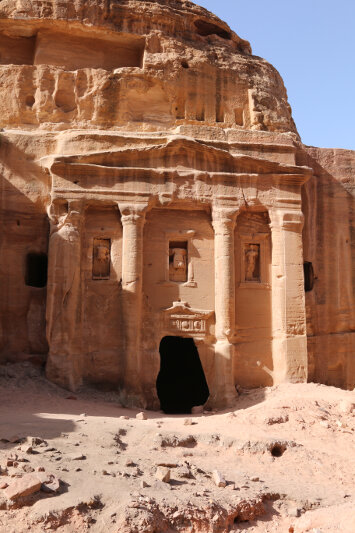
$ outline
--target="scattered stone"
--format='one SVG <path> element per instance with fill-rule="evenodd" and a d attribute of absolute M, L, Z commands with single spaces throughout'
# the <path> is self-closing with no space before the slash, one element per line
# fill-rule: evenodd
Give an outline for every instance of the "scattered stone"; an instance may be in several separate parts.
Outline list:
<path fill-rule="evenodd" d="M 137 465 L 130 459 L 127 459 L 125 463 L 125 466 L 129 467 L 133 467 Z"/>
<path fill-rule="evenodd" d="M 157 468 L 155 476 L 157 479 L 165 483 L 169 483 L 170 481 L 170 476 L 171 474 L 170 469 L 161 466 Z"/>
<path fill-rule="evenodd" d="M 147 420 L 147 417 L 145 413 L 143 412 L 139 412 L 141 413 L 136 414 L 136 419 L 141 420 Z"/>
<path fill-rule="evenodd" d="M 212 477 L 214 482 L 217 487 L 221 487 L 223 488 L 227 486 L 227 482 L 226 481 L 220 472 L 216 470 L 214 470 L 212 474 Z"/>
<path fill-rule="evenodd" d="M 28 464 L 24 464 L 23 466 L 22 464 L 22 470 L 27 473 L 31 473 L 35 471 L 35 470 L 32 466 Z"/>
<path fill-rule="evenodd" d="M 5 491 L 4 493 L 7 498 L 13 501 L 18 499 L 18 498 L 27 496 L 39 491 L 41 487 L 42 483 L 40 479 L 35 475 L 31 474 L 27 474 L 20 478 L 16 478 Z"/>
<path fill-rule="evenodd" d="M 176 463 L 162 462 L 160 462 L 156 464 L 156 466 L 160 466 L 168 468 L 177 468 L 178 466 L 178 464 Z"/>
<path fill-rule="evenodd" d="M 180 436 L 172 434 L 163 436 L 161 434 L 157 434 L 156 439 L 160 444 L 161 447 L 192 447 L 196 446 L 197 442 L 193 435 L 180 435 Z"/>
<path fill-rule="evenodd" d="M 287 512 L 288 514 L 288 516 L 298 518 L 301 514 L 301 510 L 295 507 L 290 507 Z"/>
<path fill-rule="evenodd" d="M 328 429 L 330 428 L 330 424 L 327 421 L 323 420 L 319 422 L 320 426 L 324 427 L 324 428 Z"/>
<path fill-rule="evenodd" d="M 78 453 L 67 454 L 68 459 L 73 460 L 71 461 L 78 460 L 86 460 L 86 456 L 82 454 Z"/>
<path fill-rule="evenodd" d="M 145 488 L 149 487 L 149 485 L 143 480 L 141 480 L 140 483 L 140 488 L 144 489 Z"/>
<path fill-rule="evenodd" d="M 355 402 L 351 400 L 342 400 L 339 404 L 339 409 L 342 413 L 347 414 L 351 414 L 355 409 Z"/>
<path fill-rule="evenodd" d="M 131 418 L 128 416 L 120 416 L 119 418 L 123 420 L 128 420 Z"/>
<path fill-rule="evenodd" d="M 38 446 L 48 446 L 48 442 L 43 439 L 39 437 L 27 437 L 26 441 L 29 445 L 33 447 Z"/>
<path fill-rule="evenodd" d="M 189 467 L 187 466 L 181 466 L 178 471 L 178 475 L 180 478 L 189 479 L 193 478 L 193 475 Z"/>
<path fill-rule="evenodd" d="M 191 412 L 193 414 L 203 414 L 204 409 L 203 405 L 199 405 L 201 406 L 196 406 L 192 407 Z"/>
<path fill-rule="evenodd" d="M 0 485 L 0 489 L 5 489 L 9 486 L 7 482 L 1 482 Z"/>
<path fill-rule="evenodd" d="M 191 418 L 188 418 L 184 420 L 184 424 L 185 426 L 189 425 L 193 425 L 193 422 Z"/>
<path fill-rule="evenodd" d="M 28 454 L 32 454 L 33 453 L 33 449 L 32 446 L 28 445 L 25 445 L 21 446 L 20 450 L 24 453 Z"/>
<path fill-rule="evenodd" d="M 260 481 L 259 477 L 255 477 L 251 478 L 252 483 L 253 482 L 257 482 Z"/>
<path fill-rule="evenodd" d="M 87 417 L 87 414 L 85 413 L 83 413 L 78 416 L 82 417 Z"/>
<path fill-rule="evenodd" d="M 55 475 L 51 474 L 49 476 L 49 480 L 43 483 L 42 482 L 41 489 L 42 491 L 48 493 L 55 493 L 59 491 L 60 489 L 60 481 Z"/>
<path fill-rule="evenodd" d="M 268 425 L 280 424 L 285 423 L 289 421 L 289 417 L 288 414 L 284 414 L 276 417 L 270 417 L 266 419 L 265 418 L 265 423 Z"/>
<path fill-rule="evenodd" d="M 342 422 L 341 420 L 337 420 L 336 423 L 339 428 L 345 428 L 347 427 L 346 423 Z"/>
<path fill-rule="evenodd" d="M 42 466 L 38 466 L 36 469 L 37 472 L 45 472 L 45 468 Z"/>

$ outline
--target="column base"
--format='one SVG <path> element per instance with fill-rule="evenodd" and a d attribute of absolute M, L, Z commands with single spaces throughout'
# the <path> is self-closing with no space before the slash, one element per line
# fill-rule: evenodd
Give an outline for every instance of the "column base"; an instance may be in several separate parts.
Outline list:
<path fill-rule="evenodd" d="M 307 339 L 306 335 L 275 339 L 273 341 L 273 376 L 274 386 L 283 383 L 300 383 L 307 382 L 308 376 L 308 366 L 307 343 Z"/>
<path fill-rule="evenodd" d="M 233 406 L 238 395 L 235 388 L 233 367 L 234 347 L 228 340 L 220 340 L 214 345 L 215 353 L 215 376 L 213 388 L 210 392 L 210 396 L 208 402 L 209 407 L 221 409 Z"/>

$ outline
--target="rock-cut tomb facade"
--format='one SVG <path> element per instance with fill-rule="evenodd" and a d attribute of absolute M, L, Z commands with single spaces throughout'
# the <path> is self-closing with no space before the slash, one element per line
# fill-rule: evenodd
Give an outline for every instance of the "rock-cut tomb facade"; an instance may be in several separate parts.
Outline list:
<path fill-rule="evenodd" d="M 223 407 L 234 401 L 237 386 L 249 388 L 309 380 L 350 389 L 355 385 L 355 291 L 354 152 L 303 146 L 294 123 L 283 82 L 277 71 L 263 59 L 252 54 L 251 46 L 214 15 L 186 0 L 104 0 L 48 1 L 4 0 L 0 4 L 0 108 L 1 246 L 0 357 L 3 362 L 42 356 L 48 379 L 73 392 L 86 383 L 117 389 L 128 404 L 159 408 L 159 394 L 191 395 L 191 405 L 207 401 L 213 407 Z"/>

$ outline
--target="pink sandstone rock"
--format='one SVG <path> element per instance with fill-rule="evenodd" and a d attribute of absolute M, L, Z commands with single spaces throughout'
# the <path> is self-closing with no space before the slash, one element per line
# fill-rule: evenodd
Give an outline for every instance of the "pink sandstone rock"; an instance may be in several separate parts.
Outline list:
<path fill-rule="evenodd" d="M 4 494 L 8 499 L 12 500 L 16 500 L 22 497 L 28 496 L 40 490 L 42 482 L 36 475 L 30 474 L 25 474 L 25 475 L 12 481 L 8 488 L 4 489 Z"/>

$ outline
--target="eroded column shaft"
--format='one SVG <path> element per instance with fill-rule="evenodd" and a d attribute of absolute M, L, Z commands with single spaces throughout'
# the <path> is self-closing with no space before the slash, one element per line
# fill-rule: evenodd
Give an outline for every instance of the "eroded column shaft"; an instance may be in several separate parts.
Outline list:
<path fill-rule="evenodd" d="M 142 388 L 140 338 L 141 340 L 142 318 L 142 289 L 143 267 L 143 233 L 145 218 L 145 211 L 134 206 L 120 206 L 122 215 L 123 237 L 123 244 L 122 255 L 123 259 L 122 268 L 122 292 L 124 313 L 125 333 L 125 358 L 124 387 L 129 397 L 136 402 Z"/>
<path fill-rule="evenodd" d="M 50 214 L 51 226 L 51 234 L 49 244 L 49 252 L 46 317 L 47 325 L 47 338 L 49 346 L 49 352 L 46 369 L 47 377 L 59 385 L 72 390 L 76 390 L 82 382 L 82 325 L 81 316 L 81 230 L 83 214 L 82 205 L 78 202 L 70 202 L 67 213 Z"/>
<path fill-rule="evenodd" d="M 228 209 L 214 209 L 213 214 L 213 226 L 215 234 L 215 307 L 216 319 L 215 334 L 216 338 L 215 351 L 215 384 L 212 398 L 213 404 L 220 407 L 226 406 L 232 402 L 236 395 L 234 383 L 234 371 L 233 367 L 234 349 L 231 340 L 235 326 L 235 276 L 234 253 L 234 234 L 236 214 L 236 210 Z"/>

